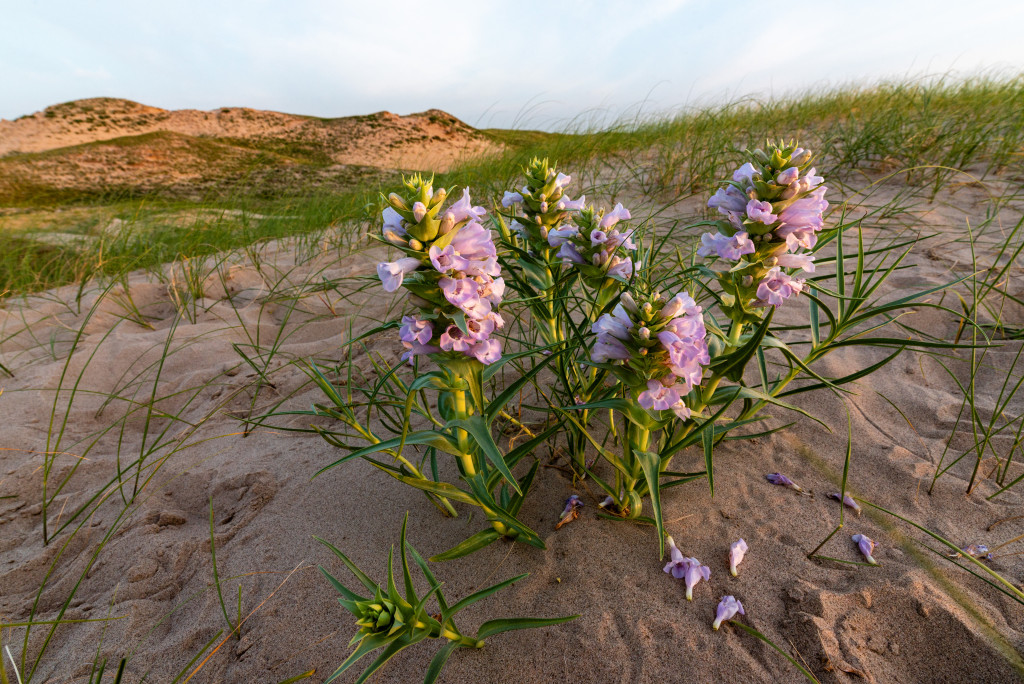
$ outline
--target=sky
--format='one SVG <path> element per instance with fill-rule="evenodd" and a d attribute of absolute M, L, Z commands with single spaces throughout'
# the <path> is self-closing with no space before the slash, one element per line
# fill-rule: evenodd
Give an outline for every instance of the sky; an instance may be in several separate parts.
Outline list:
<path fill-rule="evenodd" d="M 1024 3 L 1020 0 L 962 0 L 825 0 L 797 2 L 730 0 L 669 0 L 520 2 L 483 0 L 446 2 L 313 0 L 177 1 L 0 0 L 5 31 L 0 44 L 0 118 L 12 119 L 58 103 L 86 97 L 119 97 L 169 109 L 241 106 L 328 117 L 364 114 L 384 110 L 404 114 L 440 108 L 475 126 L 556 130 L 750 97 L 783 97 L 822 88 L 951 74 L 961 78 L 980 73 L 1009 76 L 1024 72 Z"/>

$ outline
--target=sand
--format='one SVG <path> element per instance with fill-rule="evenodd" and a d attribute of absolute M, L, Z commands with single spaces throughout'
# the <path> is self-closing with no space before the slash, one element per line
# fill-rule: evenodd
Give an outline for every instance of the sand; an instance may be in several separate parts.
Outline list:
<path fill-rule="evenodd" d="M 327 249 L 321 244 L 282 242 L 264 246 L 256 261 L 243 254 L 224 257 L 202 298 L 186 307 L 192 316 L 173 325 L 180 273 L 164 282 L 142 272 L 129 278 L 128 291 L 151 328 L 130 319 L 120 285 L 98 302 L 98 288 L 87 288 L 79 306 L 73 286 L 7 304 L 0 314 L 0 361 L 15 373 L 0 379 L 0 497 L 0 533 L 0 620 L 26 620 L 43 578 L 36 619 L 54 619 L 85 569 L 90 566 L 63 618 L 119 617 L 117 621 L 62 626 L 56 631 L 32 681 L 85 681 L 102 636 L 102 653 L 115 661 L 130 652 L 127 681 L 169 682 L 225 624 L 213 584 L 208 515 L 212 497 L 218 569 L 232 620 L 242 585 L 242 638 L 225 640 L 192 682 L 277 682 L 314 668 L 321 682 L 345 659 L 354 625 L 315 566 L 321 562 L 343 581 L 350 580 L 341 564 L 313 539 L 314 534 L 335 543 L 378 580 L 407 510 L 410 541 L 425 555 L 440 552 L 482 528 L 478 514 L 445 519 L 420 494 L 359 462 L 311 478 L 341 453 L 317 437 L 261 427 L 244 436 L 240 420 L 272 410 L 300 410 L 321 399 L 292 360 L 349 361 L 337 348 L 342 339 L 396 315 L 401 307 L 374 286 L 353 294 L 383 252 Z M 853 517 L 820 553 L 858 561 L 850 533 L 864 533 L 878 541 L 878 569 L 805 558 L 838 522 L 838 505 L 824 496 L 837 488 L 846 447 L 846 413 L 839 398 L 821 392 L 795 400 L 821 417 L 831 432 L 806 419 L 770 437 L 724 443 L 716 452 L 714 498 L 703 481 L 670 490 L 663 498 L 668 529 L 684 551 L 710 566 L 712 575 L 687 603 L 682 584 L 662 573 L 653 528 L 597 519 L 595 491 L 577 487 L 557 468 L 542 468 L 521 518 L 543 535 L 548 550 L 503 542 L 435 569 L 450 599 L 522 572 L 531 576 L 465 612 L 459 624 L 468 632 L 494 616 L 581 614 L 568 625 L 497 635 L 481 651 L 457 651 L 441 677 L 444 682 L 556 682 L 799 681 L 799 673 L 771 648 L 729 626 L 716 633 L 709 628 L 720 596 L 732 593 L 746 606 L 746 622 L 798 657 L 824 682 L 1014 682 L 1024 673 L 1022 607 L 921 546 L 922 534 L 872 510 Z M 999 543 L 1024 533 L 1024 519 L 987 527 L 1021 512 L 1021 493 L 1013 491 L 987 502 L 996 485 L 987 478 L 967 497 L 968 459 L 926 490 L 960 408 L 962 394 L 935 360 L 907 352 L 884 370 L 858 382 L 848 400 L 854 425 L 851 490 L 959 543 Z M 963 185 L 943 202 L 917 204 L 901 221 L 941 236 L 917 247 L 883 292 L 888 298 L 970 273 L 964 220 L 978 226 L 986 209 L 984 188 Z M 73 538 L 67 529 L 43 546 L 40 495 L 50 413 L 68 354 L 80 329 L 54 413 L 68 424 L 50 475 L 51 489 L 84 457 L 50 507 L 50 530 L 98 490 L 111 494 Z M 128 464 L 159 441 L 169 445 L 150 454 L 137 503 L 125 511 L 120 495 L 106 486 L 121 463 Z M 404 651 L 381 672 L 377 681 L 417 682 L 438 644 L 430 642 Z M 977 382 L 988 409 L 1020 343 L 993 350 Z M 255 400 L 258 377 L 231 345 L 277 346 Z M 824 370 L 842 376 L 880 357 L 856 347 L 828 358 Z M 946 313 L 922 308 L 911 325 L 942 337 L 953 337 L 956 322 Z M 163 347 L 170 351 L 156 383 L 158 408 L 182 420 L 154 417 L 144 446 L 145 411 L 125 412 L 150 399 Z M 554 531 L 564 499 L 576 491 L 586 503 L 581 519 Z M 1024 556 L 1004 555 L 989 564 L 1016 584 L 1024 577 Z M 728 575 L 727 546 L 742 536 L 751 548 L 737 578 Z M 808 498 L 764 482 L 764 473 L 782 471 L 816 494 Z M 660 227 L 698 213 L 702 200 L 696 197 L 657 219 Z M 905 185 L 897 178 L 854 204 L 885 204 Z M 372 351 L 395 363 L 401 347 L 387 334 L 372 343 Z M 327 278 L 338 286 L 292 298 L 291 286 Z M 702 469 L 702 454 L 691 448 L 673 461 L 678 470 Z M 42 625 L 28 639 L 32 662 L 48 632 Z M 17 657 L 25 630 L 0 633 Z M 1003 229 L 1020 219 L 1021 206 L 1002 207 Z M 788 304 L 787 321 L 805 317 L 806 301 Z M 865 235 L 900 229 L 871 219 Z M 970 443 L 962 429 L 953 439 L 956 454 Z M 1013 438 L 999 437 L 993 447 L 1005 456 Z M 365 370 L 370 359 L 357 352 L 349 360 Z M 301 425 L 302 418 L 280 418 L 277 426 Z M 776 410 L 771 426 L 793 418 Z M 965 382 L 964 365 L 950 365 Z M 1022 292 L 1017 275 L 1008 290 Z"/>

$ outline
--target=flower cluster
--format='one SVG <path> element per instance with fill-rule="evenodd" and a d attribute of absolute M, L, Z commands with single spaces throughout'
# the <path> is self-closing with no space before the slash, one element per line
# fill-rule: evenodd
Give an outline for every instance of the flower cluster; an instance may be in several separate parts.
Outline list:
<path fill-rule="evenodd" d="M 643 296 L 638 291 L 639 303 L 628 293 L 623 294 L 611 314 L 603 314 L 591 328 L 598 335 L 591 351 L 591 358 L 595 363 L 622 362 L 616 373 L 634 392 L 641 407 L 653 411 L 672 410 L 681 418 L 689 418 L 690 412 L 683 399 L 702 379 L 703 367 L 710 363 L 702 310 L 687 293 L 679 293 L 666 303 L 658 292 Z"/>
<path fill-rule="evenodd" d="M 521 237 L 532 250 L 546 248 L 549 232 L 555 230 L 570 216 L 569 212 L 581 210 L 585 207 L 585 196 L 581 196 L 575 201 L 565 194 L 565 189 L 571 181 L 571 176 L 559 172 L 549 164 L 548 160 L 534 158 L 524 170 L 527 183 L 517 192 L 505 191 L 501 205 L 506 208 L 520 207 L 521 213 L 518 218 L 512 221 L 509 228 Z"/>
<path fill-rule="evenodd" d="M 583 210 L 576 216 L 574 225 L 548 230 L 547 243 L 553 248 L 558 248 L 557 256 L 565 263 L 575 265 L 583 275 L 584 281 L 593 287 L 599 287 L 606 276 L 626 281 L 633 275 L 634 263 L 628 252 L 635 251 L 637 247 L 631 237 L 632 231 L 621 232 L 614 227 L 621 221 L 631 219 L 630 212 L 618 203 L 613 210 L 596 212 L 593 206 Z"/>
<path fill-rule="evenodd" d="M 812 249 L 824 224 L 823 215 L 829 204 L 823 197 L 827 189 L 822 183 L 823 179 L 810 164 L 813 156 L 810 151 L 792 145 L 771 147 L 768 152 L 755 149 L 750 158 L 707 203 L 727 218 L 719 221 L 719 232 L 703 234 L 699 255 L 739 263 L 729 272 L 734 274 L 736 294 L 754 299 L 754 307 L 778 306 L 804 289 L 804 280 L 796 278 L 782 269 L 799 269 L 814 273 L 813 257 L 803 251 Z"/>
<path fill-rule="evenodd" d="M 479 223 L 486 213 L 485 208 L 472 205 L 468 187 L 457 202 L 443 211 L 447 190 L 433 191 L 432 182 L 416 175 L 405 183 L 412 196 L 405 198 L 395 193 L 386 198 L 389 205 L 383 212 L 383 240 L 401 250 L 406 256 L 395 261 L 378 264 L 377 273 L 386 292 L 394 292 L 403 287 L 410 292 L 409 301 L 420 309 L 419 315 L 403 316 L 400 338 L 407 351 L 401 357 L 410 361 L 416 355 L 446 352 L 468 357 L 489 365 L 501 357 L 501 342 L 491 335 L 505 323 L 495 308 L 501 301 L 505 287 L 490 230 Z"/>

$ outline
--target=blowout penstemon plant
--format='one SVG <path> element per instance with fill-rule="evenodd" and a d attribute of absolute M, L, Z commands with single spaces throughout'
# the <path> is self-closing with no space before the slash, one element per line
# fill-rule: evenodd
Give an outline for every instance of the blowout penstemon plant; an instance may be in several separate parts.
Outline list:
<path fill-rule="evenodd" d="M 378 275 L 385 292 L 406 291 L 414 312 L 401 318 L 399 335 L 405 350 L 401 358 L 413 365 L 413 380 L 405 384 L 396 368 L 380 368 L 384 378 L 362 404 L 343 397 L 317 369 L 311 369 L 311 376 L 334 402 L 334 406 L 316 406 L 316 414 L 336 418 L 354 429 L 355 433 L 316 428 L 331 444 L 351 450 L 347 456 L 323 468 L 320 472 L 360 457 L 401 481 L 419 489 L 450 515 L 455 515 L 452 500 L 480 507 L 491 526 L 434 559 L 445 560 L 472 552 L 504 536 L 545 548 L 539 536 L 516 518 L 537 469 L 537 463 L 518 481 L 511 469 L 556 430 L 556 425 L 504 454 L 491 436 L 491 425 L 517 391 L 545 366 L 555 353 L 490 400 L 485 394 L 484 381 L 508 359 L 501 354 L 501 341 L 495 335 L 505 324 L 498 310 L 505 287 L 490 230 L 481 223 L 487 210 L 471 204 L 468 188 L 457 202 L 444 210 L 445 189 L 433 190 L 432 181 L 417 175 L 406 181 L 407 196 L 391 193 L 382 216 L 384 224 L 380 240 L 398 249 L 404 257 L 377 265 Z M 437 453 L 453 455 L 466 489 L 438 480 Z M 386 439 L 373 432 L 369 418 L 372 409 L 385 414 L 380 422 L 395 435 Z M 424 460 L 416 464 L 402 452 L 407 445 L 425 447 Z M 421 356 L 433 361 L 438 369 L 425 372 L 418 367 Z M 428 429 L 411 430 L 411 416 L 430 422 Z M 354 436 L 370 442 L 370 446 L 356 447 L 343 440 Z M 384 452 L 396 462 L 390 464 L 372 456 Z M 426 391 L 437 392 L 436 405 L 427 400 Z M 399 326 L 395 321 L 363 335 Z M 356 409 L 366 406 L 366 419 Z"/>
<path fill-rule="evenodd" d="M 585 338 L 592 323 L 613 304 L 640 264 L 634 262 L 631 253 L 637 249 L 632 230 L 621 222 L 631 219 L 630 212 L 620 204 L 608 212 L 585 206 L 585 195 L 574 201 L 564 192 L 572 178 L 556 170 L 548 161 L 534 158 L 524 170 L 526 182 L 518 192 L 506 192 L 501 203 L 510 211 L 508 227 L 501 223 L 503 243 L 508 252 L 509 284 L 529 307 L 540 338 L 549 349 L 566 351 L 555 363 L 554 370 L 560 384 L 553 405 L 586 404 L 603 382 L 604 374 L 593 368 L 583 373 L 577 358 L 586 349 Z M 565 416 L 566 446 L 577 475 L 584 475 L 587 439 L 582 432 L 588 416 L 585 411 L 579 417 Z M 585 286 L 580 290 L 575 286 L 580 282 Z"/>
<path fill-rule="evenodd" d="M 316 538 L 334 553 L 363 586 L 370 596 L 364 596 L 348 588 L 321 566 L 320 570 L 341 595 L 338 602 L 357 619 L 358 629 L 350 643 L 356 645 L 355 650 L 325 682 L 332 682 L 368 654 L 380 648 L 385 649 L 362 673 L 356 681 L 364 682 L 401 650 L 425 639 L 443 639 L 445 643 L 432 660 L 426 671 L 425 684 L 435 682 L 451 654 L 459 648 L 482 648 L 488 637 L 507 631 L 551 626 L 574 620 L 578 615 L 554 618 L 510 618 L 490 620 L 481 624 L 474 637 L 462 634 L 453 619 L 463 609 L 528 576 L 523 574 L 478 591 L 451 605 L 447 603 L 437 579 L 427 563 L 406 539 L 407 513 L 402 526 L 399 545 L 404 592 L 400 592 L 395 581 L 392 550 L 388 557 L 387 578 L 384 587 L 375 582 L 334 546 L 322 539 Z M 431 588 L 426 594 L 418 597 L 412 578 L 408 555 L 420 569 Z M 435 599 L 439 608 L 437 613 L 429 613 L 426 606 L 431 598 Z"/>

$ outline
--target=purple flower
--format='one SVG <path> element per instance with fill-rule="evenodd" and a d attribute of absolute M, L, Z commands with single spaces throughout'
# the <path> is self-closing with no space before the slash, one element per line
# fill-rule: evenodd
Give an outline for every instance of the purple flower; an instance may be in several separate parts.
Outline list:
<path fill-rule="evenodd" d="M 702 578 L 707 582 L 710 578 L 710 567 L 702 565 L 698 559 L 691 557 L 683 560 L 687 563 L 684 578 L 686 586 L 686 596 L 687 600 L 693 600 L 693 588 Z"/>
<path fill-rule="evenodd" d="M 563 511 L 560 516 L 560 519 L 563 519 L 570 515 L 575 510 L 584 506 L 584 504 L 578 495 L 572 494 L 567 500 Z"/>
<path fill-rule="evenodd" d="M 746 232 L 739 231 L 732 238 L 719 233 L 706 233 L 701 236 L 702 245 L 697 251 L 698 256 L 707 257 L 715 254 L 721 258 L 732 261 L 738 261 L 743 255 L 753 253 L 756 248 Z"/>
<path fill-rule="evenodd" d="M 841 496 L 839 492 L 828 493 L 827 497 L 841 502 L 845 505 L 853 510 L 858 516 L 861 515 L 862 510 L 858 503 L 848 494 Z"/>
<path fill-rule="evenodd" d="M 789 186 L 799 178 L 799 168 L 795 167 L 791 167 L 779 173 L 776 178 L 776 184 Z"/>
<path fill-rule="evenodd" d="M 613 309 L 612 314 L 603 314 L 592 326 L 592 332 L 598 334 L 599 338 L 606 335 L 610 335 L 621 340 L 625 340 L 629 339 L 629 331 L 635 326 L 624 308 L 620 302 Z"/>
<path fill-rule="evenodd" d="M 400 338 L 403 343 L 417 343 L 421 345 L 426 345 L 432 339 L 433 333 L 433 328 L 431 322 L 426 320 L 418 320 L 411 316 L 403 316 L 402 321 L 403 324 L 400 329 Z"/>
<path fill-rule="evenodd" d="M 450 325 L 440 338 L 440 345 L 442 350 L 449 351 L 468 352 L 474 345 L 475 339 L 463 332 L 455 325 Z"/>
<path fill-rule="evenodd" d="M 861 534 L 855 534 L 850 538 L 857 544 L 861 554 L 865 557 L 869 564 L 874 565 L 879 565 L 872 556 L 875 546 L 875 542 L 865 535 Z"/>
<path fill-rule="evenodd" d="M 637 402 L 640 406 L 648 410 L 670 410 L 681 401 L 680 392 L 672 385 L 666 386 L 657 380 L 649 380 L 647 383 L 647 389 L 639 394 Z"/>
<path fill-rule="evenodd" d="M 462 198 L 448 209 L 444 216 L 447 219 L 455 223 L 461 222 L 467 219 L 471 219 L 476 220 L 482 218 L 486 213 L 486 208 L 479 206 L 472 206 L 468 186 L 464 191 Z"/>
<path fill-rule="evenodd" d="M 579 234 L 579 228 L 569 225 L 564 228 L 558 229 L 551 229 L 548 234 L 548 242 L 551 247 L 560 247 L 570 239 Z"/>
<path fill-rule="evenodd" d="M 466 271 L 470 265 L 468 260 L 456 254 L 453 246 L 449 245 L 440 250 L 436 245 L 430 247 L 428 254 L 431 262 L 435 269 L 441 273 L 448 273 L 452 271 Z"/>
<path fill-rule="evenodd" d="M 738 576 L 737 566 L 743 559 L 745 554 L 748 550 L 748 546 L 744 539 L 742 538 L 730 545 L 729 559 L 730 561 L 730 573 L 734 576 Z"/>
<path fill-rule="evenodd" d="M 768 474 L 764 476 L 767 481 L 773 484 L 792 489 L 803 494 L 804 490 L 788 477 L 780 473 L 776 472 L 777 473 Z"/>
<path fill-rule="evenodd" d="M 485 365 L 488 365 L 497 361 L 501 358 L 501 345 L 499 341 L 495 339 L 487 339 L 477 343 L 469 350 L 469 354 Z"/>
<path fill-rule="evenodd" d="M 457 254 L 467 259 L 474 260 L 482 260 L 496 257 L 497 255 L 490 231 L 477 222 L 470 222 L 461 228 L 452 241 L 451 245 Z"/>
<path fill-rule="evenodd" d="M 581 265 L 586 263 L 586 261 L 574 245 L 568 242 L 564 242 L 561 246 L 556 256 L 562 259 L 564 263 L 571 263 Z"/>
<path fill-rule="evenodd" d="M 591 360 L 596 363 L 603 363 L 612 360 L 626 360 L 632 357 L 629 351 L 620 341 L 611 336 L 607 336 L 596 339 L 591 351 Z"/>
<path fill-rule="evenodd" d="M 732 185 L 718 189 L 708 202 L 708 208 L 717 208 L 720 213 L 727 216 L 734 214 L 741 214 L 745 211 L 748 200 L 747 195 Z"/>
<path fill-rule="evenodd" d="M 661 315 L 667 318 L 673 318 L 682 313 L 688 314 L 693 312 L 700 313 L 701 310 L 690 295 L 684 292 L 678 293 L 661 308 Z"/>
<path fill-rule="evenodd" d="M 733 173 L 732 180 L 745 185 L 749 185 L 752 183 L 753 177 L 758 172 L 751 162 L 747 162 Z"/>
<path fill-rule="evenodd" d="M 777 265 L 784 268 L 798 268 L 811 273 L 815 273 L 814 256 L 806 254 L 784 254 L 777 256 Z"/>
<path fill-rule="evenodd" d="M 713 629 L 717 631 L 723 621 L 731 619 L 737 614 L 746 615 L 741 603 L 733 596 L 729 595 L 723 597 L 717 607 L 716 612 L 716 618 L 712 625 Z"/>
<path fill-rule="evenodd" d="M 524 199 L 521 193 L 515 192 L 505 191 L 501 202 L 503 207 L 507 208 L 514 204 L 522 203 Z"/>
<path fill-rule="evenodd" d="M 400 214 L 393 208 L 389 206 L 383 210 L 382 215 L 384 225 L 382 230 L 385 234 L 389 229 L 400 235 L 405 235 L 406 231 L 402 224 L 403 220 Z"/>
<path fill-rule="evenodd" d="M 427 345 L 416 342 L 402 342 L 407 351 L 402 353 L 401 358 L 403 361 L 407 361 L 411 364 L 414 356 L 421 355 L 426 355 L 442 351 L 439 347 L 432 345 Z"/>
<path fill-rule="evenodd" d="M 746 206 L 746 214 L 751 221 L 760 222 L 766 225 L 771 225 L 778 219 L 777 215 L 772 213 L 772 206 L 770 202 L 751 199 Z"/>
<path fill-rule="evenodd" d="M 610 276 L 617 277 L 627 280 L 632 277 L 634 265 L 633 260 L 627 257 L 625 258 L 613 254 L 607 262 L 607 269 L 606 273 Z"/>
<path fill-rule="evenodd" d="M 631 218 L 630 212 L 619 202 L 613 209 L 602 217 L 598 225 L 599 229 L 605 230 L 610 228 L 616 224 L 621 220 L 627 220 Z"/>
<path fill-rule="evenodd" d="M 567 196 L 563 196 L 556 204 L 556 208 L 561 211 L 578 211 L 584 209 L 586 205 L 586 199 L 585 195 L 581 195 L 578 200 L 572 200 Z"/>
<path fill-rule="evenodd" d="M 386 292 L 396 292 L 402 284 L 405 274 L 414 271 L 420 267 L 421 263 L 417 258 L 407 257 L 394 262 L 386 262 L 378 264 L 377 271 L 379 277 Z"/>
<path fill-rule="evenodd" d="M 673 538 L 669 535 L 666 535 L 666 542 L 669 548 L 670 555 L 670 559 L 664 567 L 664 572 L 671 574 L 675 579 L 682 579 L 685 575 L 686 569 L 688 565 L 688 559 L 684 557 L 682 553 L 676 545 Z M 603 507 L 611 501 L 611 496 L 600 505 Z"/>
<path fill-rule="evenodd" d="M 758 299 L 754 304 L 758 306 L 778 306 L 791 297 L 802 291 L 804 284 L 803 280 L 795 279 L 784 273 L 777 266 L 771 268 L 759 284 L 756 291 Z"/>
<path fill-rule="evenodd" d="M 481 300 L 479 296 L 479 285 L 475 280 L 468 278 L 455 279 L 448 277 L 442 277 L 438 283 L 446 299 L 452 304 L 466 312 L 477 311 L 485 300 Z M 489 302 L 487 302 L 485 314 L 490 310 Z"/>

